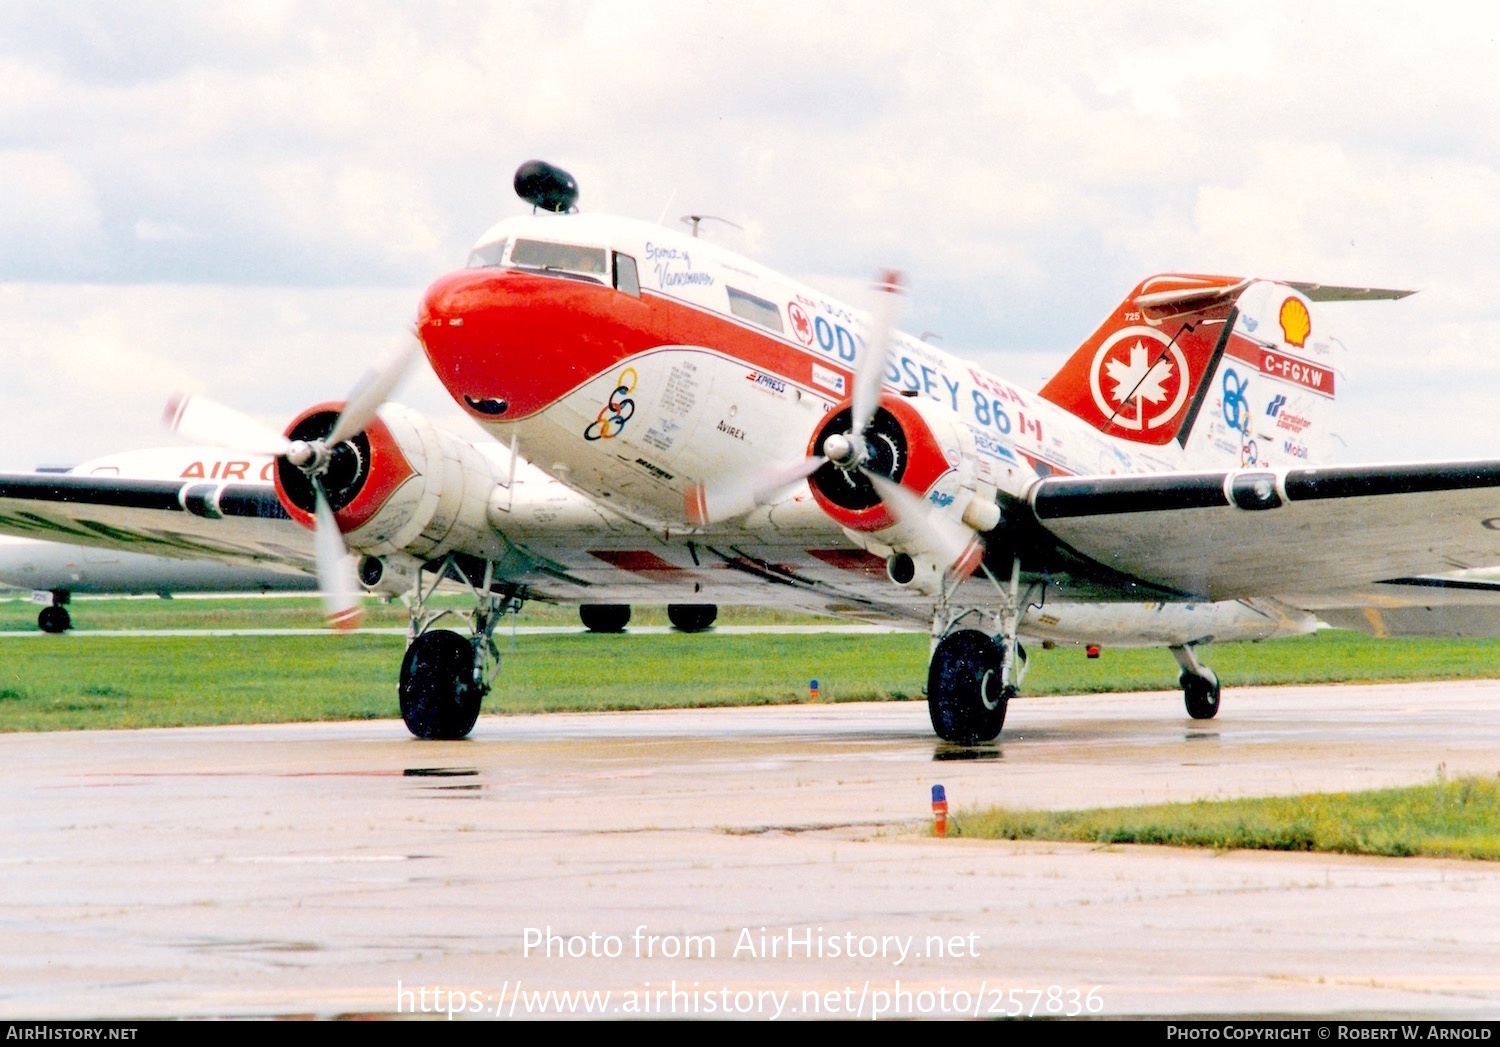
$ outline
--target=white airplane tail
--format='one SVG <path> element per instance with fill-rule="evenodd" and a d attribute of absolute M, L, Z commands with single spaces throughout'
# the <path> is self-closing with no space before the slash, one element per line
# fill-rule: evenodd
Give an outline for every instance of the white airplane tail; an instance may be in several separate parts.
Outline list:
<path fill-rule="evenodd" d="M 1412 292 L 1183 274 L 1165 274 L 1145 279 L 1043 388 L 1040 394 L 1109 435 L 1170 454 L 1174 443 L 1183 468 L 1287 468 L 1327 462 L 1338 443 L 1333 427 L 1343 345 L 1331 333 L 1317 302 L 1398 299 Z"/>

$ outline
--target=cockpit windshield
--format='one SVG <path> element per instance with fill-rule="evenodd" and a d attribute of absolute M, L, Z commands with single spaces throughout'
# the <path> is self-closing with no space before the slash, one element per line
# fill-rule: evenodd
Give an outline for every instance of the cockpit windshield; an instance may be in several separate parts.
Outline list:
<path fill-rule="evenodd" d="M 531 268 L 570 274 L 580 274 L 601 278 L 608 272 L 606 251 L 602 248 L 520 239 L 516 239 L 508 263 L 514 267 Z"/>
<path fill-rule="evenodd" d="M 503 257 L 507 242 L 503 239 L 498 241 L 480 245 L 471 252 L 467 262 L 467 268 L 483 268 L 498 267 Z"/>

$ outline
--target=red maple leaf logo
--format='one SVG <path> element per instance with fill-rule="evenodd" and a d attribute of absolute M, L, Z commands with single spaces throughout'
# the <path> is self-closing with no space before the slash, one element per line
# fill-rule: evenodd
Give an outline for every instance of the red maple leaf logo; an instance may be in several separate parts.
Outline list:
<path fill-rule="evenodd" d="M 788 305 L 788 314 L 792 322 L 794 333 L 798 340 L 806 344 L 811 344 L 813 337 L 812 325 L 804 311 L 794 303 Z"/>

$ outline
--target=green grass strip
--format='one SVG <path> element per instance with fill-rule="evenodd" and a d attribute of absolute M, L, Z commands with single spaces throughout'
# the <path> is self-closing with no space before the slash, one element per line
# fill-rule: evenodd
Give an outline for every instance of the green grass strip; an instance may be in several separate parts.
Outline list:
<path fill-rule="evenodd" d="M 1321 852 L 1390 856 L 1430 856 L 1500 860 L 1500 782 L 1492 778 L 1463 778 L 1412 787 L 1349 793 L 1333 793 L 1054 812 L 995 809 L 959 812 L 949 833 L 972 838 L 1063 841 L 1102 844 L 1150 844 L 1215 848 Z"/>

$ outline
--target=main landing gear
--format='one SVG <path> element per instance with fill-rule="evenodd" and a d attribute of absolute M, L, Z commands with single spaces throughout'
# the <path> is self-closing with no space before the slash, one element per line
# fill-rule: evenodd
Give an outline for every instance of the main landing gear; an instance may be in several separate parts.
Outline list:
<path fill-rule="evenodd" d="M 38 627 L 44 632 L 51 634 L 61 634 L 71 628 L 71 622 L 70 615 L 66 607 L 58 605 L 52 605 L 43 608 L 38 615 Z"/>
<path fill-rule="evenodd" d="M 1218 713 L 1220 702 L 1220 683 L 1213 671 L 1199 662 L 1194 651 L 1193 645 L 1171 647 L 1172 652 L 1182 669 L 1179 682 L 1183 690 L 1186 710 L 1191 718 L 1199 720 L 1211 719 Z"/>
<path fill-rule="evenodd" d="M 579 608 L 580 619 L 587 630 L 596 633 L 619 633 L 624 631 L 631 617 L 631 607 L 627 605 L 581 604 Z"/>
<path fill-rule="evenodd" d="M 705 631 L 712 626 L 717 616 L 717 606 L 712 604 L 668 604 L 667 615 L 672 625 L 678 630 L 685 633 L 696 633 Z"/>
<path fill-rule="evenodd" d="M 466 737 L 475 725 L 483 701 L 501 661 L 492 635 L 503 614 L 520 610 L 522 595 L 514 590 L 493 591 L 493 563 L 475 561 L 448 556 L 434 569 L 425 567 L 418 572 L 409 607 L 409 645 L 402 663 L 399 690 L 402 719 L 415 737 L 431 740 L 452 740 Z M 445 578 L 468 585 L 477 601 L 473 611 L 428 607 L 428 601 Z M 451 615 L 467 623 L 467 631 L 433 628 L 438 621 Z"/>
<path fill-rule="evenodd" d="M 1008 596 L 997 618 L 1000 628 L 995 638 L 977 629 L 953 629 L 970 611 L 951 616 L 941 603 L 933 621 L 934 646 L 930 660 L 927 692 L 930 717 L 936 734 L 946 741 L 968 746 L 996 739 L 1003 726 L 1009 701 L 1016 695 L 1026 670 L 1026 654 L 1016 635 L 1023 605 L 1020 592 L 1020 560 L 1014 562 Z"/>

